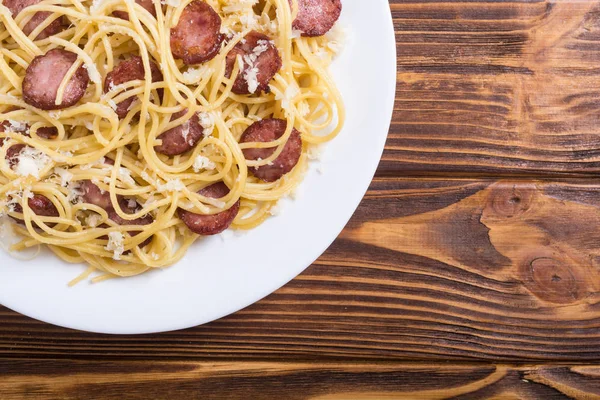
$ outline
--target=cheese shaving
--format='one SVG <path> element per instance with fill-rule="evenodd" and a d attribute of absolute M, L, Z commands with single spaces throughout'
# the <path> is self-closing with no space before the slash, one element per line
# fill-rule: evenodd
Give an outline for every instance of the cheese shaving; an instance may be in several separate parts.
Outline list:
<path fill-rule="evenodd" d="M 108 242 L 105 248 L 108 251 L 113 251 L 113 260 L 120 260 L 122 255 L 124 252 L 124 235 L 120 232 L 110 232 L 108 235 Z"/>
<path fill-rule="evenodd" d="M 17 157 L 17 163 L 14 169 L 16 174 L 23 176 L 32 176 L 38 179 L 40 178 L 40 173 L 52 160 L 44 153 L 37 149 L 27 146 L 21 150 L 21 151 Z"/>

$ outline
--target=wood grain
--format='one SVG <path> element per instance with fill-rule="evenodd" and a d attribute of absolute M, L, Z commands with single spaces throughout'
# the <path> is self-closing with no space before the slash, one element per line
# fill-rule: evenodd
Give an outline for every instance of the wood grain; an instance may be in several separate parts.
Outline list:
<path fill-rule="evenodd" d="M 590 399 L 600 397 L 600 366 L 535 365 L 514 367 L 505 365 L 461 365 L 378 363 L 301 363 L 248 362 L 243 364 L 216 362 L 158 362 L 151 365 L 143 362 L 97 362 L 61 361 L 53 365 L 46 362 L 20 360 L 0 363 L 3 379 L 0 384 L 4 400 L 27 399 L 55 399 L 68 400 L 95 398 L 122 400 L 127 393 L 127 399 L 200 399 L 204 400 L 243 399 L 331 400 L 444 399 L 542 399 L 546 400 L 571 398 Z"/>
<path fill-rule="evenodd" d="M 5 357 L 136 359 L 292 360 L 445 360 L 519 362 L 565 361 L 594 362 L 600 358 L 600 304 L 598 296 L 600 251 L 600 185 L 587 181 L 530 181 L 451 179 L 381 179 L 376 179 L 358 211 L 337 242 L 305 273 L 261 302 L 224 319 L 194 329 L 158 335 L 138 336 L 108 336 L 76 332 L 39 323 L 3 309 L 0 315 L 0 353 Z"/>
<path fill-rule="evenodd" d="M 396 33 L 398 60 L 398 83 L 395 110 L 386 152 L 379 172 L 380 176 L 396 176 L 400 173 L 414 175 L 482 174 L 489 175 L 582 175 L 600 172 L 600 96 L 600 2 L 591 0 L 539 1 L 491 1 L 392 1 L 391 7 Z"/>

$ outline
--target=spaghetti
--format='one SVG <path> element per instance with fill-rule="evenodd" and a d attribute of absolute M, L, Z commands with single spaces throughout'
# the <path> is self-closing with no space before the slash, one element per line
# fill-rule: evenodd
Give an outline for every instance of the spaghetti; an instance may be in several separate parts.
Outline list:
<path fill-rule="evenodd" d="M 67 263 L 86 263 L 91 267 L 74 282 L 87 278 L 94 270 L 103 272 L 96 280 L 137 275 L 154 268 L 168 267 L 180 260 L 199 237 L 179 217 L 181 210 L 210 217 L 239 206 L 231 225 L 232 229 L 249 230 L 267 220 L 279 200 L 294 191 L 304 177 L 310 153 L 318 146 L 333 139 L 340 132 L 344 119 L 344 107 L 328 68 L 340 46 L 336 29 L 321 37 L 304 37 L 291 26 L 302 9 L 302 0 L 204 0 L 221 18 L 220 31 L 225 39 L 212 60 L 190 66 L 172 55 L 170 34 L 192 0 L 153 2 L 150 9 L 131 0 L 52 0 L 25 7 L 16 15 L 0 4 L 0 19 L 6 28 L 0 31 L 0 120 L 3 128 L 0 134 L 0 195 L 2 215 L 22 222 L 10 225 L 22 239 L 9 247 L 14 252 L 45 245 Z M 77 55 L 56 92 L 56 105 L 70 96 L 69 81 L 83 67 L 91 80 L 81 100 L 71 107 L 45 111 L 24 101 L 23 78 L 33 59 L 59 47 Z M 266 89 L 247 94 L 234 93 L 235 80 L 241 75 L 252 90 L 252 76 L 243 70 L 243 58 L 239 56 L 227 75 L 227 55 L 253 31 L 268 36 L 281 56 L 281 66 Z M 156 152 L 160 134 L 184 125 L 196 117 L 204 135 L 188 152 L 172 156 Z M 285 151 L 286 143 L 297 129 L 301 134 L 301 154 L 294 168 L 275 181 L 260 180 L 252 172 L 273 164 Z M 242 142 L 241 137 L 252 124 L 269 118 L 287 121 L 279 139 L 260 142 Z M 103 89 L 107 75 L 130 56 L 139 56 L 145 76 Z M 111 200 L 108 208 L 84 201 L 84 182 L 90 182 Z M 246 159 L 247 150 L 276 149 L 265 159 Z M 225 195 L 216 197 L 202 190 L 221 182 L 229 189 Z M 57 212 L 35 212 L 35 201 L 49 200 L 47 207 Z M 68 20 L 58 32 L 44 37 L 60 18 Z M 118 105 L 132 98 L 122 119 L 116 112 Z M 162 76 L 159 81 L 151 74 L 152 62 L 159 66 Z M 30 22 L 41 15 L 46 17 L 32 30 Z"/>

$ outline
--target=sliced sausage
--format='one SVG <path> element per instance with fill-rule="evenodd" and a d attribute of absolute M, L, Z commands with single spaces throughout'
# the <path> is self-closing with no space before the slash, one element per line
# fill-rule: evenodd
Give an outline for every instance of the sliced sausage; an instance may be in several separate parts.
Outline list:
<path fill-rule="evenodd" d="M 141 56 L 132 56 L 132 57 L 119 63 L 112 71 L 107 74 L 104 84 L 104 93 L 108 92 L 115 86 L 134 80 L 145 80 L 145 72 Z M 124 100 L 117 105 L 116 113 L 120 119 L 125 118 L 128 113 L 130 107 L 135 99 L 135 97 L 129 97 L 128 99 Z M 163 76 L 157 64 L 150 60 L 150 65 L 152 82 L 157 82 L 162 81 Z M 159 93 L 162 97 L 162 89 Z"/>
<path fill-rule="evenodd" d="M 7 160 L 10 167 L 12 170 L 18 163 L 19 159 L 19 155 L 21 152 L 26 146 L 25 144 L 17 144 L 12 146 L 7 149 L 5 159 Z"/>
<path fill-rule="evenodd" d="M 271 164 L 252 168 L 253 174 L 258 178 L 267 182 L 273 182 L 279 179 L 284 175 L 288 173 L 295 167 L 299 160 L 302 152 L 302 142 L 300 133 L 294 128 L 280 155 Z M 279 119 L 265 119 L 256 122 L 246 129 L 241 138 L 239 143 L 260 142 L 271 142 L 278 139 L 285 133 L 287 125 L 287 121 Z M 272 148 L 249 148 L 243 150 L 244 155 L 247 160 L 252 160 L 265 159 L 269 157 L 278 149 L 274 147 Z"/>
<path fill-rule="evenodd" d="M 240 204 L 239 199 L 231 208 L 217 214 L 209 215 L 196 214 L 180 208 L 178 212 L 179 217 L 191 231 L 199 235 L 215 235 L 221 233 L 229 227 L 239 212 Z M 204 196 L 217 199 L 226 196 L 230 190 L 222 181 L 211 185 L 197 192 Z"/>
<path fill-rule="evenodd" d="M 32 198 L 28 198 L 28 205 L 33 212 L 38 216 L 57 217 L 60 215 L 56 207 L 46 196 L 39 194 L 34 194 Z M 21 213 L 24 211 L 20 204 L 15 204 L 15 211 Z"/>
<path fill-rule="evenodd" d="M 143 7 L 146 10 L 153 16 L 156 17 L 156 11 L 153 0 L 136 0 L 136 3 Z M 124 11 L 115 11 L 111 14 L 116 17 L 125 20 L 129 20 L 129 17 L 128 12 Z"/>
<path fill-rule="evenodd" d="M 171 156 L 180 155 L 194 148 L 203 136 L 204 129 L 201 125 L 197 113 L 194 113 L 192 117 L 181 125 L 165 131 L 156 138 L 162 140 L 162 144 L 159 146 L 155 146 L 156 152 L 164 155 Z M 178 119 L 187 113 L 187 110 L 183 110 L 171 116 L 171 121 Z"/>
<path fill-rule="evenodd" d="M 67 72 L 77 59 L 77 54 L 63 49 L 56 48 L 48 51 L 47 53 L 41 56 L 36 56 L 28 67 L 26 71 L 22 86 L 23 98 L 26 103 L 38 108 L 45 110 L 52 110 L 65 108 L 75 105 L 84 95 L 88 85 L 89 77 L 86 69 L 80 66 L 70 79 L 67 84 L 64 91 L 62 101 L 59 105 L 55 104 L 58 89 Z"/>
<path fill-rule="evenodd" d="M 14 18 L 25 8 L 39 3 L 43 0 L 4 0 L 3 4 L 10 10 L 11 14 Z M 39 33 L 35 40 L 41 40 L 60 32 L 65 29 L 66 26 L 64 17 L 60 17 L 51 22 L 46 28 Z M 27 35 L 29 35 L 52 14 L 52 12 L 42 11 L 34 14 L 23 28 L 23 32 Z"/>
<path fill-rule="evenodd" d="M 55 139 L 56 139 L 58 135 L 58 129 L 55 127 L 42 127 L 37 130 L 37 135 L 42 138 L 50 140 Z"/>
<path fill-rule="evenodd" d="M 195 0 L 187 5 L 181 14 L 180 18 L 177 25 L 171 29 L 170 38 L 171 52 L 175 58 L 182 59 L 185 64 L 189 65 L 202 63 L 210 60 L 218 54 L 225 36 L 220 33 L 221 25 L 221 19 L 211 6 L 203 1 Z"/>
<path fill-rule="evenodd" d="M 292 25 L 294 29 L 300 30 L 303 36 L 313 37 L 318 36 L 322 36 L 330 30 L 339 18 L 341 13 L 342 7 L 341 0 L 297 0 L 298 8 L 298 14 Z"/>
<path fill-rule="evenodd" d="M 95 184 L 89 180 L 84 180 L 80 182 L 80 189 L 82 192 L 81 199 L 86 203 L 92 204 L 104 209 L 108 209 L 113 207 L 109 191 L 105 191 L 101 189 Z M 121 195 L 117 195 L 117 198 L 120 202 L 123 197 Z"/>
<path fill-rule="evenodd" d="M 269 83 L 282 66 L 282 61 L 277 49 L 269 37 L 261 33 L 255 31 L 251 31 L 229 52 L 226 58 L 226 69 L 225 76 L 230 79 L 238 55 L 242 56 L 243 64 L 243 68 L 239 73 L 232 87 L 232 91 L 237 94 L 251 94 L 262 91 L 268 93 L 269 91 Z"/>
<path fill-rule="evenodd" d="M 95 184 L 89 180 L 84 180 L 80 182 L 81 198 L 84 202 L 95 205 L 106 210 L 107 210 L 113 207 L 112 202 L 110 198 L 110 192 L 101 189 Z M 108 157 L 104 157 L 103 163 L 109 165 L 114 165 L 114 161 Z M 125 198 L 121 195 L 117 195 L 117 197 L 119 204 L 123 204 Z"/>
<path fill-rule="evenodd" d="M 34 194 L 32 198 L 28 198 L 28 205 L 34 214 L 45 217 L 57 217 L 60 215 L 55 205 L 45 196 L 38 194 Z M 19 213 L 23 213 L 23 207 L 19 204 L 15 204 L 14 211 Z M 24 224 L 23 220 L 19 218 L 12 218 L 20 224 Z M 46 226 L 52 227 L 56 225 L 55 223 L 47 223 Z M 37 227 L 37 223 L 33 225 Z"/>

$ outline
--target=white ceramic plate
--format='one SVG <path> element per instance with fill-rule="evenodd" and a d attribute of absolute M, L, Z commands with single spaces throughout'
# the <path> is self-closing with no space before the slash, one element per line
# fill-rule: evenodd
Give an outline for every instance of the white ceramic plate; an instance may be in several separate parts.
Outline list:
<path fill-rule="evenodd" d="M 344 129 L 338 138 L 327 146 L 320 165 L 314 165 L 300 188 L 298 199 L 283 206 L 283 212 L 244 236 L 212 237 L 197 243 L 179 264 L 165 270 L 152 272 L 135 278 L 110 280 L 97 285 L 83 282 L 72 288 L 67 287 L 67 283 L 85 268 L 62 263 L 47 251 L 31 262 L 18 261 L 0 251 L 0 303 L 20 313 L 56 325 L 94 332 L 127 334 L 159 332 L 185 328 L 208 322 L 242 309 L 274 291 L 298 275 L 323 253 L 341 231 L 352 215 L 370 184 L 384 148 L 393 108 L 396 78 L 396 55 L 393 25 L 388 0 L 343 0 L 343 12 L 340 22 L 348 32 L 346 47 L 333 66 L 333 72 L 346 104 L 348 117 Z"/>

